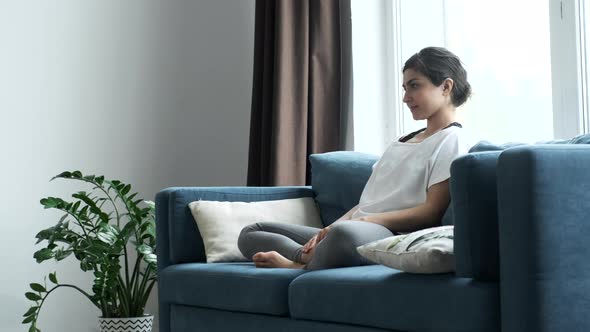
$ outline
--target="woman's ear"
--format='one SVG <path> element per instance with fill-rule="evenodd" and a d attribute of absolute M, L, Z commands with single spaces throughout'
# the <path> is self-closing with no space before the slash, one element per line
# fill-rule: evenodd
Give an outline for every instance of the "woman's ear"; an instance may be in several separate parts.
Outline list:
<path fill-rule="evenodd" d="M 450 78 L 448 78 L 444 80 L 443 85 L 443 92 L 445 96 L 450 95 L 454 85 L 454 81 Z"/>

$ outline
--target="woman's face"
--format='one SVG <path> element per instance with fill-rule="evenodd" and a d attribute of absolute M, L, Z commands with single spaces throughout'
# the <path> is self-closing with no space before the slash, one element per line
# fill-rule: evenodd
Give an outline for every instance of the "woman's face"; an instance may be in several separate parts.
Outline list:
<path fill-rule="evenodd" d="M 412 113 L 414 120 L 423 120 L 431 117 L 444 107 L 449 105 L 450 98 L 449 91 L 445 91 L 446 84 L 444 83 L 437 87 L 425 76 L 419 72 L 409 68 L 403 72 L 403 82 L 404 94 L 403 101 L 408 107 Z"/>

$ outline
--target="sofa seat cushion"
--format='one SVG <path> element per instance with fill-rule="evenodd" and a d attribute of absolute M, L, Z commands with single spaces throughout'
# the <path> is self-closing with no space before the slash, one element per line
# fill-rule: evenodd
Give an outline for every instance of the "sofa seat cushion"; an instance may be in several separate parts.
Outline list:
<path fill-rule="evenodd" d="M 472 279 L 456 277 L 452 274 L 424 275 L 405 273 L 380 265 L 365 266 L 312 271 L 298 277 L 291 283 L 289 290 L 289 305 L 292 318 L 353 324 L 403 331 L 437 332 L 486 331 L 500 331 L 499 296 L 498 283 L 476 281 Z"/>
<path fill-rule="evenodd" d="M 176 304 L 225 310 L 258 313 L 283 316 L 288 315 L 288 287 L 293 279 L 305 272 L 301 270 L 285 269 L 258 269 L 251 263 L 216 263 L 212 264 L 198 263 L 188 263 L 169 266 L 159 273 L 159 297 L 165 302 Z"/>

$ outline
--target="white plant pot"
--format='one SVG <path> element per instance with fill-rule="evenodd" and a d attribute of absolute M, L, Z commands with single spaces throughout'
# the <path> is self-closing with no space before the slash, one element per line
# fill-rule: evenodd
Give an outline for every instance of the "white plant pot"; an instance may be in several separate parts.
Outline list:
<path fill-rule="evenodd" d="M 153 315 L 149 316 L 147 315 L 142 317 L 122 318 L 105 318 L 99 317 L 100 332 L 151 332 L 153 323 Z"/>

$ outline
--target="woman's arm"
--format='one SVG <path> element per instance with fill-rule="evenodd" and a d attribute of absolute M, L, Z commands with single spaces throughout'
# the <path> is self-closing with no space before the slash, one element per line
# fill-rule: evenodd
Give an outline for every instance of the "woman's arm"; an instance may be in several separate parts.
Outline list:
<path fill-rule="evenodd" d="M 389 212 L 379 213 L 361 218 L 358 220 L 370 222 L 382 225 L 393 231 L 400 232 L 410 232 L 439 225 L 442 218 L 450 202 L 449 181 L 445 180 L 430 187 L 427 193 L 427 197 L 425 203 L 411 208 Z"/>
<path fill-rule="evenodd" d="M 345 214 L 335 221 L 350 220 L 352 216 L 358 209 L 358 204 L 352 208 Z"/>

